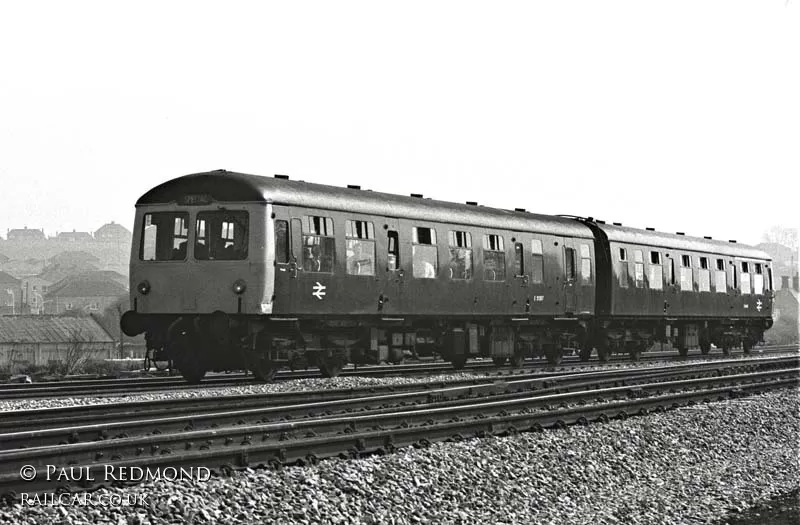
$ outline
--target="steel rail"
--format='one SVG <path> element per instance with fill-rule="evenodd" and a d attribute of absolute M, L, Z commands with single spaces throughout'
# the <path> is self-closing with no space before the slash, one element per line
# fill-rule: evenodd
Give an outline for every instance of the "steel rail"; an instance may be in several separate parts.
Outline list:
<path fill-rule="evenodd" d="M 460 439 L 469 434 L 484 435 L 563 426 L 572 423 L 582 423 L 656 409 L 661 410 L 691 401 L 722 398 L 747 392 L 798 386 L 798 368 L 783 370 L 640 385 L 635 389 L 624 387 L 522 398 L 514 400 L 481 400 L 450 407 L 428 407 L 387 414 L 366 414 L 301 421 L 158 436 L 159 444 L 152 442 L 147 452 L 141 446 L 133 456 L 109 456 L 102 451 L 114 445 L 114 441 L 20 450 L 0 454 L 0 492 L 7 494 L 20 490 L 31 492 L 51 490 L 59 483 L 40 477 L 30 482 L 23 482 L 16 471 L 17 465 L 81 465 L 95 479 L 100 479 L 108 467 L 167 467 L 204 466 L 228 471 L 234 468 L 262 464 L 276 465 L 296 461 L 315 461 L 319 458 L 342 454 L 356 456 L 368 452 L 389 450 L 395 447 L 417 443 L 425 444 L 436 439 Z M 99 485 L 94 481 L 88 481 L 83 488 L 92 488 Z M 589 405 L 574 405 L 588 398 L 594 402 Z M 564 408 L 553 410 L 548 407 L 561 402 Z M 665 395 L 652 395 L 663 391 L 672 391 Z M 74 491 L 77 485 L 62 487 Z M 85 454 L 95 454 L 87 460 Z"/>
<path fill-rule="evenodd" d="M 537 389 L 561 390 L 578 386 L 585 388 L 639 382 L 652 379 L 682 377 L 750 370 L 766 370 L 798 365 L 800 357 L 769 358 L 616 370 L 609 370 L 545 376 L 534 374 L 517 378 L 513 381 L 483 381 L 455 382 L 434 387 L 428 384 L 376 389 L 356 389 L 276 395 L 254 395 L 182 400 L 178 405 L 163 400 L 156 403 L 128 403 L 8 412 L 0 419 L 0 450 L 9 450 L 24 446 L 37 446 L 141 435 L 151 432 L 167 432 L 253 422 L 265 422 L 277 419 L 310 417 L 321 412 L 339 412 L 359 410 L 367 406 L 386 403 L 417 404 L 465 396 L 498 395 L 504 391 L 515 392 Z"/>

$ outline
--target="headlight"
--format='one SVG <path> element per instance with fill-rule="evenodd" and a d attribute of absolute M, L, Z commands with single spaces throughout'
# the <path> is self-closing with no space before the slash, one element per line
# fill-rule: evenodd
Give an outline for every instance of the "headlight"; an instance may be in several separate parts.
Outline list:
<path fill-rule="evenodd" d="M 140 294 L 144 295 L 148 294 L 151 288 L 150 284 L 146 279 L 138 284 L 137 289 Z"/>
<path fill-rule="evenodd" d="M 232 287 L 233 292 L 236 294 L 243 294 L 246 289 L 246 284 L 244 280 L 240 279 L 236 281 L 235 281 Z"/>

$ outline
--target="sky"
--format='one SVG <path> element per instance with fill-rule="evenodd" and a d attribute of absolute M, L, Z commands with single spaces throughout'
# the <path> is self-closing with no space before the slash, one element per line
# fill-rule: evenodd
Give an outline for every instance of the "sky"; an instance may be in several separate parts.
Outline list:
<path fill-rule="evenodd" d="M 420 193 L 431 198 L 511 209 L 519 206 L 537 213 L 587 216 L 637 227 L 758 244 L 769 226 L 797 227 L 800 166 L 800 22 L 797 0 L 492 2 L 368 2 L 39 1 L 0 2 L 0 237 L 12 228 L 42 228 L 49 236 L 61 231 L 93 231 L 111 220 L 132 228 L 135 200 L 151 187 L 184 174 L 220 169 L 265 175 L 288 174 L 294 179 L 401 194 Z"/>

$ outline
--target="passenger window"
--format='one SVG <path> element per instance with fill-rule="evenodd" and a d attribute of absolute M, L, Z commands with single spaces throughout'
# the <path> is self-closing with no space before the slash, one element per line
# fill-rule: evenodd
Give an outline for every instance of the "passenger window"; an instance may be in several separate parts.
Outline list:
<path fill-rule="evenodd" d="M 592 268 L 591 252 L 588 244 L 580 244 L 581 262 L 581 274 L 582 284 L 586 285 L 591 284 L 592 280 L 592 276 L 591 272 Z"/>
<path fill-rule="evenodd" d="M 524 263 L 524 248 L 522 243 L 515 243 L 514 250 L 515 254 L 514 256 L 515 276 L 520 277 L 525 276 Z"/>
<path fill-rule="evenodd" d="M 281 264 L 289 263 L 289 244 L 288 221 L 282 220 L 275 220 L 275 253 L 276 263 Z"/>
<path fill-rule="evenodd" d="M 347 220 L 345 222 L 346 229 L 346 272 L 351 275 L 356 275 L 375 276 L 375 252 L 374 229 L 373 223 L 369 221 Z"/>
<path fill-rule="evenodd" d="M 197 213 L 194 252 L 195 260 L 242 260 L 247 257 L 248 249 L 248 213 L 244 211 L 233 211 L 222 210 L 218 211 L 202 212 Z"/>
<path fill-rule="evenodd" d="M 691 263 L 691 256 L 687 255 L 681 255 L 681 261 L 680 278 L 681 282 L 680 285 L 681 291 L 693 291 L 693 281 Z"/>
<path fill-rule="evenodd" d="M 619 252 L 618 279 L 620 288 L 629 288 L 629 268 L 627 260 L 627 252 L 625 248 L 620 248 L 618 254 Z"/>
<path fill-rule="evenodd" d="M 663 267 L 661 263 L 661 253 L 656 251 L 650 251 L 650 262 L 648 280 L 650 289 L 663 290 Z"/>
<path fill-rule="evenodd" d="M 644 273 L 643 252 L 640 250 L 635 250 L 634 253 L 635 286 L 638 288 L 644 288 Z"/>
<path fill-rule="evenodd" d="M 755 268 L 753 278 L 753 293 L 757 295 L 763 294 L 764 290 L 764 280 L 762 264 L 760 263 L 755 263 L 754 266 Z"/>
<path fill-rule="evenodd" d="M 532 282 L 538 284 L 543 283 L 543 248 L 542 241 L 538 239 L 533 239 L 531 251 L 532 251 Z"/>
<path fill-rule="evenodd" d="M 670 284 L 674 286 L 676 283 L 675 264 L 675 260 L 671 258 L 669 260 L 669 274 Z"/>
<path fill-rule="evenodd" d="M 708 261 L 708 258 L 702 255 L 699 259 L 698 284 L 700 292 L 710 292 L 710 273 Z"/>
<path fill-rule="evenodd" d="M 185 260 L 188 238 L 188 213 L 180 212 L 157 212 L 144 215 L 140 252 L 140 259 L 144 261 L 170 261 Z"/>
<path fill-rule="evenodd" d="M 399 235 L 397 231 L 390 231 L 387 232 L 388 245 L 387 254 L 387 271 L 394 271 L 400 269 L 399 246 Z"/>
<path fill-rule="evenodd" d="M 413 236 L 412 243 L 412 256 L 413 276 L 416 278 L 436 278 L 438 267 L 438 256 L 436 242 L 436 233 L 433 228 L 421 227 L 413 227 L 412 232 Z"/>
<path fill-rule="evenodd" d="M 504 281 L 506 271 L 504 245 L 502 236 L 494 234 L 486 234 L 483 239 L 483 252 L 484 280 L 491 281 Z"/>
<path fill-rule="evenodd" d="M 737 269 L 736 264 L 732 261 L 731 260 L 730 265 L 732 273 L 732 277 L 733 289 L 738 289 L 738 280 Z"/>
<path fill-rule="evenodd" d="M 751 292 L 750 282 L 749 263 L 745 261 L 741 262 L 741 290 L 742 294 L 750 294 Z"/>
<path fill-rule="evenodd" d="M 472 275 L 472 250 L 471 233 L 462 231 L 448 231 L 450 260 L 449 263 L 449 278 L 457 280 L 463 280 L 470 279 Z"/>
<path fill-rule="evenodd" d="M 620 248 L 619 251 L 619 261 L 627 261 L 627 252 L 625 248 Z"/>
<path fill-rule="evenodd" d="M 716 293 L 727 293 L 727 282 L 724 263 L 724 259 L 716 259 L 715 285 Z"/>
<path fill-rule="evenodd" d="M 333 221 L 330 217 L 312 216 L 305 216 L 303 223 L 303 270 L 311 272 L 333 273 L 335 262 L 335 243 Z"/>

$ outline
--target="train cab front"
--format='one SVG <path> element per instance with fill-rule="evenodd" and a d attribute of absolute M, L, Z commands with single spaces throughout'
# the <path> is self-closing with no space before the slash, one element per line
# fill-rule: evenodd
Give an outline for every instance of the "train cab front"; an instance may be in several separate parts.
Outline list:
<path fill-rule="evenodd" d="M 272 292 L 267 286 L 272 268 L 264 264 L 266 253 L 266 205 L 259 203 L 216 202 L 209 194 L 201 197 L 186 196 L 170 204 L 137 205 L 130 269 L 131 310 L 121 318 L 121 327 L 127 335 L 145 334 L 149 360 L 162 363 L 172 362 L 189 382 L 199 382 L 208 370 L 225 370 L 242 368 L 243 357 L 240 348 L 249 335 L 248 318 L 263 314 L 271 302 Z"/>

